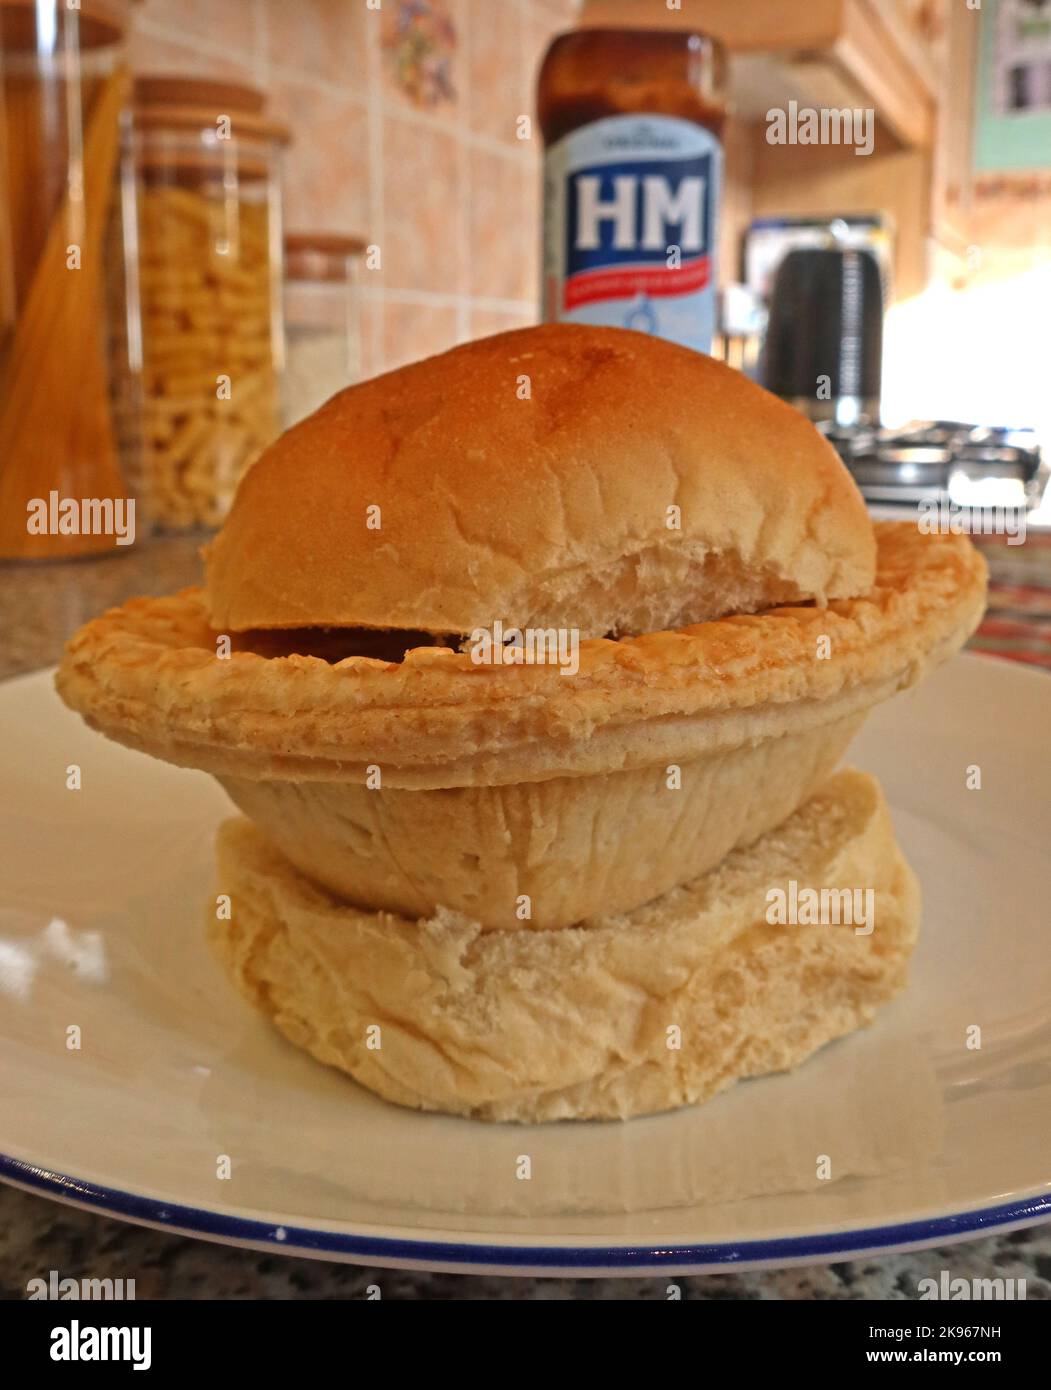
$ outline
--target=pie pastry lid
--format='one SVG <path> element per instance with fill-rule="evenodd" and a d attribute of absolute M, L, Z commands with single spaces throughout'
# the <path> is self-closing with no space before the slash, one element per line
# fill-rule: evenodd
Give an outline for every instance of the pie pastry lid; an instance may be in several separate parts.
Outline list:
<path fill-rule="evenodd" d="M 84 626 L 68 643 L 56 681 L 61 698 L 107 736 L 180 765 L 238 778 L 359 781 L 378 768 L 385 787 L 416 789 L 503 785 L 658 765 L 826 724 L 852 715 L 908 686 L 963 645 L 985 610 L 986 564 L 966 536 L 923 535 L 908 522 L 877 525 L 878 565 L 875 584 L 865 596 L 820 606 L 794 606 L 626 639 L 584 641 L 575 675 L 551 666 L 477 665 L 468 653 L 423 647 L 396 663 L 355 656 L 333 664 L 312 656 L 267 657 L 234 648 L 209 625 L 202 591 L 190 589 L 172 597 L 135 599 Z"/>

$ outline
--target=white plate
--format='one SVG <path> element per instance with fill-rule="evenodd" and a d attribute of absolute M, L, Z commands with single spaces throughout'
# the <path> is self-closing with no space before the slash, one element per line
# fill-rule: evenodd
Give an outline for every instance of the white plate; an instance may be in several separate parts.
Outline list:
<path fill-rule="evenodd" d="M 136 1221 L 224 1241 L 367 1263 L 444 1269 L 587 1274 L 787 1265 L 940 1243 L 1051 1217 L 1051 953 L 1048 949 L 1051 681 L 989 658 L 963 657 L 873 715 L 852 756 L 883 779 L 902 842 L 923 883 L 926 915 L 911 988 L 869 1030 L 826 1048 L 795 1074 L 746 1082 L 703 1108 L 620 1124 L 488 1125 L 393 1108 L 291 1047 L 233 993 L 203 941 L 204 904 L 212 888 L 212 833 L 227 804 L 212 780 L 124 750 L 91 733 L 56 700 L 48 673 L 0 686 L 3 863 L 0 901 L 0 1175 L 19 1185 Z M 66 790 L 66 767 L 82 767 L 82 789 Z M 967 790 L 967 766 L 981 767 L 982 789 Z M 831 1181 L 817 1178 L 819 1155 L 831 1159 Z M 981 1050 L 967 1048 L 970 1026 L 981 1027 Z M 233 1166 L 228 1180 L 216 1176 L 224 1154 Z"/>

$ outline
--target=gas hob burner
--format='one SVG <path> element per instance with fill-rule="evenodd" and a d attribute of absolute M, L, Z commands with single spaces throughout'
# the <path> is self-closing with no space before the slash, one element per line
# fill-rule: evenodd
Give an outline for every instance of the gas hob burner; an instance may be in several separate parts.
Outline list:
<path fill-rule="evenodd" d="M 819 425 L 848 467 L 867 501 L 909 506 L 922 501 L 951 501 L 968 506 L 996 504 L 1017 507 L 1034 503 L 1042 475 L 1040 446 L 1034 430 L 995 426 L 980 426 L 952 421 L 916 421 L 898 429 Z"/>

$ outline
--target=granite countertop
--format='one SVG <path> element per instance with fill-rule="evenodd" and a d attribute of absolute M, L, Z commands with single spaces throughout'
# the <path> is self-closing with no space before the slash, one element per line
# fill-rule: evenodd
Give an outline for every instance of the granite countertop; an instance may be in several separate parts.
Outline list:
<path fill-rule="evenodd" d="M 575 1280 L 466 1276 L 367 1269 L 226 1247 L 150 1230 L 74 1209 L 10 1188 L 0 1188 L 0 1297 L 24 1298 L 28 1281 L 55 1268 L 62 1276 L 135 1277 L 139 1298 L 364 1298 L 367 1285 L 378 1284 L 384 1298 L 469 1299 L 547 1299 L 664 1298 L 669 1276 L 620 1280 Z M 198 581 L 200 537 L 158 539 L 112 558 L 39 565 L 4 565 L 0 571 L 0 622 L 6 640 L 0 646 L 0 678 L 4 679 L 55 663 L 65 638 L 88 617 L 135 594 L 162 594 Z M 947 1270 L 953 1278 L 1025 1277 L 1028 1299 L 1051 1299 L 1051 1224 L 918 1253 L 764 1273 L 733 1273 L 676 1280 L 690 1299 L 917 1299 L 919 1280 Z"/>

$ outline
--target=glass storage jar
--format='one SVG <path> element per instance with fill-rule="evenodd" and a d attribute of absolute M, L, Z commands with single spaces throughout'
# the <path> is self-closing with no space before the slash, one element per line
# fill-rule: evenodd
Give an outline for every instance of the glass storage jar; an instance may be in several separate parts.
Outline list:
<path fill-rule="evenodd" d="M 360 379 L 362 374 L 361 349 L 360 264 L 366 243 L 359 237 L 318 232 L 285 235 L 285 317 L 286 351 L 283 390 L 285 424 L 288 428 L 316 409 L 337 392 Z"/>
<path fill-rule="evenodd" d="M 164 531 L 218 526 L 224 518 L 241 475 L 280 431 L 279 375 L 283 357 L 279 160 L 288 132 L 264 114 L 264 96 L 250 87 L 196 79 L 149 77 L 136 82 L 134 121 L 127 161 L 136 188 L 138 245 L 137 286 L 140 309 L 143 463 L 154 525 Z"/>
<path fill-rule="evenodd" d="M 0 0 L 0 512 L 0 557 L 42 559 L 119 550 L 136 538 L 135 516 L 128 510 L 120 444 L 135 422 L 123 393 L 127 382 L 124 281 L 106 267 L 125 264 L 119 188 L 120 137 L 131 85 L 122 60 L 129 0 Z"/>

